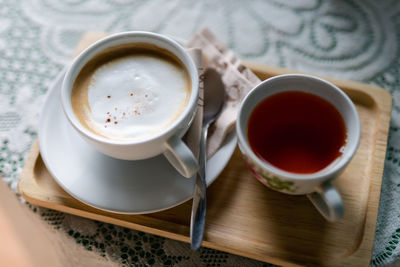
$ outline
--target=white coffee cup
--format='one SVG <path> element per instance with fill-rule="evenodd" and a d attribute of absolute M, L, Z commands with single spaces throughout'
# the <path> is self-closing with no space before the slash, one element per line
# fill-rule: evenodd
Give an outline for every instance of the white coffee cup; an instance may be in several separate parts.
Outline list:
<path fill-rule="evenodd" d="M 249 94 L 245 97 L 241 104 L 236 125 L 239 147 L 246 163 L 258 180 L 268 187 L 272 189 L 283 193 L 295 195 L 307 195 L 319 212 L 329 221 L 335 221 L 339 219 L 343 216 L 344 210 L 342 200 L 339 193 L 332 183 L 333 180 L 338 177 L 350 161 L 356 151 L 359 143 L 361 130 L 360 120 L 356 108 L 348 96 L 341 90 L 333 84 L 320 78 L 308 75 L 296 74 L 289 74 L 272 77 L 264 81 L 251 90 Z M 343 118 L 347 131 L 347 139 L 341 156 L 320 171 L 307 174 L 294 173 L 283 170 L 258 157 L 250 147 L 247 134 L 248 121 L 251 114 L 255 107 L 262 101 L 275 94 L 286 91 L 296 91 L 310 93 L 320 97 L 333 105 Z"/>
<path fill-rule="evenodd" d="M 107 155 L 118 159 L 129 160 L 138 160 L 150 158 L 158 155 L 163 154 L 182 176 L 189 178 L 195 174 L 198 168 L 198 163 L 192 152 L 181 139 L 190 126 L 196 112 L 198 96 L 198 74 L 197 69 L 191 57 L 180 44 L 168 37 L 159 34 L 148 32 L 137 31 L 133 32 L 124 32 L 112 35 L 102 39 L 96 42 L 83 51 L 73 62 L 68 69 L 63 82 L 61 95 L 63 108 L 66 115 L 73 128 L 79 133 L 82 138 L 99 151 Z M 176 119 L 168 126 L 156 135 L 152 135 L 140 141 L 130 140 L 116 140 L 103 137 L 92 132 L 85 128 L 79 121 L 74 112 L 71 101 L 71 93 L 75 80 L 82 69 L 89 61 L 104 50 L 114 47 L 127 44 L 148 44 L 167 51 L 179 59 L 187 71 L 191 85 L 190 96 L 187 104 L 184 109 Z"/>

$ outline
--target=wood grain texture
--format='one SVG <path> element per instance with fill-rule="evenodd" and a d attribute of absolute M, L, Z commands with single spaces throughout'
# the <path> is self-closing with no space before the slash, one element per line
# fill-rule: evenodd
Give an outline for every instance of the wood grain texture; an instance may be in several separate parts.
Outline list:
<path fill-rule="evenodd" d="M 351 162 L 343 173 L 335 182 L 343 197 L 345 208 L 345 217 L 335 223 L 329 223 L 320 216 L 306 197 L 285 195 L 268 189 L 255 179 L 242 160 L 237 148 L 226 168 L 215 182 L 208 189 L 208 206 L 205 233 L 203 245 L 212 248 L 275 264 L 287 266 L 367 266 L 371 258 L 380 194 L 392 102 L 392 96 L 384 89 L 356 82 L 342 81 L 324 77 L 337 85 L 346 92 L 355 104 L 360 116 L 362 128 L 360 146 Z M 189 232 L 191 201 L 186 202 L 174 208 L 160 212 L 144 215 L 123 215 L 106 212 L 88 206 L 73 198 L 60 188 L 48 172 L 40 156 L 38 144 L 36 142 L 27 160 L 19 181 L 19 190 L 22 196 L 33 204 L 154 234 L 182 241 L 189 242 Z M 249 67 L 263 80 L 269 77 L 286 73 L 296 73 L 293 71 L 246 62 Z M 86 44 L 94 41 L 105 34 L 91 34 L 84 37 Z"/>

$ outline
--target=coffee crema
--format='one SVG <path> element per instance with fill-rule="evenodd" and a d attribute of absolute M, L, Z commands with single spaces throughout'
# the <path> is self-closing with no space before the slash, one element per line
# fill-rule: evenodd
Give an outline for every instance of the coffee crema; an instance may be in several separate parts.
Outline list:
<path fill-rule="evenodd" d="M 258 157 L 268 162 L 276 167 L 289 172 L 305 174 L 313 173 L 322 170 L 341 156 L 347 139 L 347 131 L 345 123 L 339 112 L 332 104 L 320 97 L 309 93 L 297 91 L 288 91 L 275 94 L 268 97 L 259 103 L 255 108 L 250 115 L 248 123 L 248 140 L 251 148 Z"/>
<path fill-rule="evenodd" d="M 83 126 L 93 133 L 109 139 L 131 141 L 138 141 L 148 139 L 169 127 L 184 111 L 189 101 L 191 93 L 191 81 L 187 70 L 178 58 L 168 51 L 148 44 L 131 44 L 129 45 L 122 45 L 110 48 L 90 60 L 82 69 L 75 80 L 72 90 L 71 99 L 72 105 L 75 115 Z"/>

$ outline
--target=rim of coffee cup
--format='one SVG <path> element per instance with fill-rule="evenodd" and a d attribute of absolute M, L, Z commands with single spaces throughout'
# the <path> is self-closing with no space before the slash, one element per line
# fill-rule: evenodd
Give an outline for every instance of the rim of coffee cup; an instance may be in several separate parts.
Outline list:
<path fill-rule="evenodd" d="M 66 116 L 76 130 L 80 132 L 89 138 L 101 143 L 117 145 L 144 144 L 163 137 L 172 135 L 178 130 L 181 123 L 190 115 L 193 119 L 194 111 L 197 107 L 198 95 L 198 85 L 199 79 L 196 65 L 191 57 L 179 43 L 170 37 L 156 33 L 144 31 L 130 31 L 112 34 L 95 42 L 85 49 L 76 57 L 68 68 L 63 80 L 61 91 L 61 100 L 63 109 Z M 152 135 L 148 138 L 136 140 L 121 140 L 106 138 L 91 132 L 81 124 L 74 113 L 71 102 L 71 97 L 72 87 L 75 79 L 85 65 L 96 55 L 108 48 L 129 43 L 148 43 L 157 46 L 170 52 L 177 56 L 187 71 L 191 82 L 191 88 L 189 101 L 185 109 L 174 122 L 157 134 Z M 168 47 L 161 47 L 157 44 L 150 41 L 162 43 Z M 143 39 L 136 41 L 132 41 L 132 38 Z M 171 52 L 170 47 L 176 50 Z"/>
<path fill-rule="evenodd" d="M 269 171 L 281 177 L 296 180 L 323 180 L 336 176 L 346 166 L 354 155 L 359 145 L 361 134 L 361 122 L 357 111 L 352 101 L 342 90 L 332 83 L 321 78 L 315 76 L 304 74 L 283 74 L 266 79 L 251 90 L 242 101 L 239 108 L 238 117 L 236 123 L 237 134 L 240 147 L 243 151 L 243 153 L 250 157 L 256 164 Z M 355 140 L 350 144 L 346 143 L 345 148 L 346 146 L 345 152 L 339 157 L 321 170 L 317 171 L 317 172 L 304 174 L 291 172 L 283 170 L 260 158 L 254 153 L 249 144 L 247 138 L 247 130 L 248 116 L 244 119 L 243 110 L 246 108 L 251 110 L 247 113 L 250 115 L 252 110 L 263 100 L 272 95 L 282 91 L 275 92 L 260 99 L 256 103 L 249 107 L 247 106 L 250 99 L 260 90 L 266 90 L 273 81 L 281 80 L 284 79 L 303 79 L 313 83 L 317 82 L 319 83 L 329 90 L 334 90 L 342 99 L 346 105 L 347 109 L 351 112 L 354 117 L 355 125 L 351 125 Z M 324 99 L 333 105 L 337 108 L 330 100 L 323 98 Z M 304 91 L 302 90 L 294 89 L 286 91 Z M 346 123 L 346 129 L 349 133 L 349 127 Z M 313 93 L 314 90 L 310 90 L 306 92 Z"/>

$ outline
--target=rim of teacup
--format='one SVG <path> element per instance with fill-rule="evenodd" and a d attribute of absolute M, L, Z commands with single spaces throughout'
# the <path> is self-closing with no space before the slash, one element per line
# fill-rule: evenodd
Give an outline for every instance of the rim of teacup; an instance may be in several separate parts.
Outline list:
<path fill-rule="evenodd" d="M 280 177 L 296 180 L 324 180 L 333 177 L 341 171 L 349 162 L 354 155 L 359 145 L 361 134 L 361 122 L 357 111 L 352 101 L 342 90 L 332 83 L 321 78 L 306 74 L 282 74 L 265 80 L 253 88 L 245 97 L 240 104 L 236 125 L 236 130 L 240 148 L 244 154 L 257 164 L 260 167 Z M 276 167 L 270 163 L 257 157 L 256 155 L 250 147 L 247 138 L 247 124 L 249 116 L 245 117 L 243 110 L 247 108 L 250 109 L 249 113 L 263 100 L 270 96 L 269 95 L 257 101 L 257 103 L 249 107 L 247 107 L 250 99 L 260 90 L 266 90 L 267 85 L 275 81 L 283 79 L 299 79 L 307 80 L 314 83 L 317 82 L 330 90 L 334 90 L 342 99 L 354 117 L 356 124 L 352 126 L 355 133 L 355 141 L 350 144 L 345 145 L 346 149 L 344 153 L 339 157 L 321 170 L 313 173 L 303 174 L 286 171 Z M 348 126 L 346 123 L 346 130 L 349 131 Z M 330 100 L 324 99 L 332 104 L 333 104 Z M 289 91 L 296 91 L 295 89 Z"/>
<path fill-rule="evenodd" d="M 193 116 L 197 107 L 198 95 L 199 88 L 198 87 L 198 72 L 193 60 L 181 45 L 173 39 L 167 36 L 152 32 L 142 31 L 128 31 L 113 34 L 96 41 L 85 49 L 76 57 L 68 68 L 63 80 L 61 91 L 61 100 L 63 109 L 66 116 L 74 128 L 82 134 L 91 139 L 104 144 L 120 145 L 123 146 L 128 145 L 149 143 L 160 138 L 172 136 L 176 132 L 180 130 L 180 125 L 186 120 L 192 121 Z M 172 47 L 175 51 L 165 47 L 159 47 L 172 53 L 178 57 L 188 72 L 191 83 L 191 94 L 186 108 L 174 122 L 162 131 L 147 138 L 136 140 L 121 140 L 106 138 L 91 132 L 82 125 L 76 117 L 73 110 L 71 102 L 71 93 L 73 84 L 75 79 L 84 66 L 95 56 L 106 49 L 118 45 L 130 43 L 149 43 L 156 46 L 158 45 L 149 41 L 159 41 L 168 46 Z M 143 40 L 133 41 L 132 38 L 141 38 Z"/>

